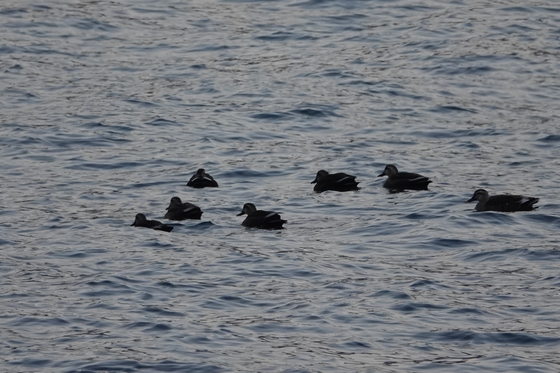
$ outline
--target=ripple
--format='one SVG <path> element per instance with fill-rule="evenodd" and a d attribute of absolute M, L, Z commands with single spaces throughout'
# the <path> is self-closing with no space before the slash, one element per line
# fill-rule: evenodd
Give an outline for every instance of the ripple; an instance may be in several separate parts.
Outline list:
<path fill-rule="evenodd" d="M 159 316 L 183 317 L 185 314 L 179 312 L 175 312 L 166 310 L 156 307 L 144 307 L 143 311 L 156 314 Z"/>
<path fill-rule="evenodd" d="M 417 312 L 423 310 L 437 310 L 446 309 L 449 307 L 432 304 L 426 303 L 420 303 L 408 302 L 410 303 L 405 303 L 393 306 L 392 309 L 404 313 L 412 313 Z"/>
<path fill-rule="evenodd" d="M 0 141 L 0 208 L 2 295 L 0 319 L 6 353 L 0 371 L 151 371 L 210 372 L 233 371 L 325 372 L 352 371 L 557 372 L 558 277 L 560 210 L 556 190 L 560 181 L 557 125 L 560 112 L 556 37 L 559 11 L 554 5 L 529 2 L 520 5 L 485 2 L 344 1 L 340 0 L 183 2 L 174 0 L 122 2 L 48 2 L 48 6 L 13 1 L 0 9 L 2 123 Z M 514 213 L 478 212 L 464 203 L 478 187 L 536 195 L 542 202 L 538 211 Z M 172 234 L 129 227 L 137 211 L 161 221 L 169 198 L 179 195 L 203 207 L 205 220 L 174 222 Z M 433 177 L 429 191 L 390 194 L 377 176 L 388 162 Z M 237 215 L 246 201 L 281 213 L 291 223 L 282 233 L 245 228 Z M 359 192 L 314 194 L 310 183 L 318 169 L 356 173 L 361 183 Z M 202 166 L 220 182 L 220 188 L 193 190 L 184 184 Z"/>
<path fill-rule="evenodd" d="M 119 29 L 119 27 L 108 23 L 97 20 L 97 19 L 82 18 L 80 19 L 74 19 L 72 22 L 72 26 L 83 30 L 109 31 L 115 31 Z"/>
<path fill-rule="evenodd" d="M 61 318 L 55 317 L 57 318 L 49 318 L 27 317 L 19 317 L 14 320 L 10 322 L 10 325 L 19 327 L 36 326 L 51 326 L 56 327 L 54 326 L 68 325 L 69 322 Z"/>
<path fill-rule="evenodd" d="M 559 338 L 534 335 L 527 333 L 479 333 L 471 331 L 453 330 L 455 331 L 450 331 L 426 333 L 420 333 L 416 336 L 420 339 L 451 343 L 456 342 L 489 343 L 507 344 L 527 346 L 528 345 L 542 345 L 555 344 L 560 340 Z"/>
<path fill-rule="evenodd" d="M 166 360 L 151 363 L 146 361 L 122 360 L 116 360 L 112 361 L 108 361 L 95 363 L 85 362 L 79 364 L 75 363 L 72 365 L 77 365 L 79 366 L 66 372 L 70 373 L 108 371 L 113 372 L 132 372 L 142 370 L 147 370 L 157 372 L 177 372 L 186 371 L 196 373 L 220 373 L 228 370 L 215 365 L 209 365 L 202 363 L 189 363 Z"/>

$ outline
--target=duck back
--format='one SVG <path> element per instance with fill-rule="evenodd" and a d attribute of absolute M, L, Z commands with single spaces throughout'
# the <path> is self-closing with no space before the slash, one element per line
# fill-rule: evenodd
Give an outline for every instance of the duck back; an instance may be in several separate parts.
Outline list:
<path fill-rule="evenodd" d="M 281 219 L 281 217 L 278 213 L 270 211 L 256 210 L 258 211 L 249 212 L 246 217 L 242 223 L 243 226 L 247 227 L 267 229 L 283 229 L 283 224 L 288 221 Z"/>
<path fill-rule="evenodd" d="M 165 218 L 171 220 L 180 220 L 193 219 L 200 220 L 203 212 L 199 207 L 191 203 L 186 202 L 181 204 L 181 205 L 169 207 L 167 212 L 164 217 Z"/>
<path fill-rule="evenodd" d="M 496 196 L 491 196 L 485 204 L 479 202 L 475 208 L 479 211 L 497 211 L 504 212 L 527 211 L 531 211 L 538 207 L 533 206 L 539 201 L 539 198 L 530 197 L 526 197 L 521 195 L 498 195 Z M 482 206 L 478 207 L 482 204 Z"/>
<path fill-rule="evenodd" d="M 400 172 L 387 178 L 383 185 L 385 188 L 394 189 L 423 190 L 427 190 L 429 185 L 432 181 L 427 177 L 414 173 L 404 172 Z"/>
<path fill-rule="evenodd" d="M 322 177 L 317 181 L 313 189 L 316 192 L 321 193 L 328 190 L 345 192 L 346 191 L 359 190 L 358 184 L 360 183 L 355 181 L 355 176 L 350 175 L 343 173 L 337 173 L 333 174 L 329 174 Z"/>

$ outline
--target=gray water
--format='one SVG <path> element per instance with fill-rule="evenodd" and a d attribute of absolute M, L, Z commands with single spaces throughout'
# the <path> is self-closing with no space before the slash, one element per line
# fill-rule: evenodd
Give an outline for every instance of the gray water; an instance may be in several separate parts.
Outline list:
<path fill-rule="evenodd" d="M 412 1 L 304 0 L 256 1 L 172 0 L 56 1 L 3 0 L 0 4 L 0 274 L 0 372 L 448 372 L 558 372 L 560 368 L 559 293 L 560 163 L 560 5 L 554 1 Z M 479 187 L 492 193 L 523 194 L 540 198 L 539 209 L 528 213 L 474 212 L 474 204 L 464 204 Z M 377 176 L 387 163 L 431 177 L 430 190 L 390 194 Z M 246 202 L 281 213 L 288 222 L 282 231 L 245 229 L 236 215 Z M 362 188 L 356 192 L 315 194 L 310 183 L 319 169 L 355 174 Z M 172 196 L 197 204 L 204 212 L 201 221 L 170 222 L 162 218 Z M 221 188 L 196 190 L 184 185 L 200 166 L 216 178 Z M 129 226 L 139 212 L 175 226 L 171 233 Z"/>

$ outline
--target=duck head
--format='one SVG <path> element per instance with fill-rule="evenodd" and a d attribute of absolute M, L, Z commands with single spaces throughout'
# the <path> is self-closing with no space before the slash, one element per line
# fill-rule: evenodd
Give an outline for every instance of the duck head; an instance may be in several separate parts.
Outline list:
<path fill-rule="evenodd" d="M 396 166 L 391 164 L 390 164 L 386 166 L 384 170 L 378 177 L 387 176 L 389 176 L 394 175 L 398 173 L 398 170 Z"/>
<path fill-rule="evenodd" d="M 144 214 L 138 213 L 135 218 L 135 221 L 130 225 L 132 226 L 136 226 L 141 223 L 147 220 L 146 216 Z"/>
<path fill-rule="evenodd" d="M 318 170 L 316 177 L 311 183 L 312 184 L 316 183 L 320 181 L 330 174 L 328 172 L 324 170 L 320 170 L 319 172 Z"/>
<path fill-rule="evenodd" d="M 245 203 L 241 212 L 242 213 L 237 214 L 237 216 L 239 216 L 250 213 L 251 212 L 257 211 L 257 209 L 255 205 L 251 203 Z"/>
<path fill-rule="evenodd" d="M 465 203 L 472 202 L 476 200 L 480 202 L 486 201 L 489 199 L 489 195 L 487 191 L 483 189 L 479 189 L 475 191 L 472 197 L 472 198 L 465 202 Z"/>
<path fill-rule="evenodd" d="M 182 204 L 182 202 L 180 198 L 178 197 L 172 197 L 169 205 L 166 209 L 169 210 L 169 209 L 174 207 L 181 206 Z"/>

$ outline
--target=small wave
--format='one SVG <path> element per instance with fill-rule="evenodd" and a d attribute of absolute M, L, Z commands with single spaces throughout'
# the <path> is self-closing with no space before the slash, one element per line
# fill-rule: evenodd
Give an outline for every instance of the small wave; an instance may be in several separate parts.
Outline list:
<path fill-rule="evenodd" d="M 172 120 L 168 120 L 164 118 L 157 118 L 147 123 L 149 125 L 158 127 L 162 126 L 177 125 L 179 124 L 177 122 Z"/>
<path fill-rule="evenodd" d="M 86 283 L 86 285 L 93 286 L 105 286 L 113 288 L 128 289 L 129 289 L 129 287 L 125 285 L 119 284 L 113 281 L 107 280 L 104 280 L 100 281 L 91 281 Z"/>
<path fill-rule="evenodd" d="M 5 16 L 12 16 L 17 15 L 20 13 L 27 13 L 27 9 L 23 8 L 13 8 L 11 9 L 1 9 L 0 11 L 0 15 Z"/>
<path fill-rule="evenodd" d="M 347 9 L 357 9 L 355 8 L 361 9 L 363 2 L 361 1 L 344 1 L 322 0 L 309 0 L 304 2 L 289 4 L 288 6 L 307 8 L 313 9 L 314 8 L 324 8 L 331 7 Z"/>
<path fill-rule="evenodd" d="M 125 99 L 124 102 L 130 103 L 145 108 L 151 107 L 155 107 L 159 106 L 157 103 L 145 101 L 139 99 L 133 98 L 128 98 L 130 99 Z"/>
<path fill-rule="evenodd" d="M 343 79 L 355 78 L 355 74 L 353 72 L 346 69 L 336 69 L 333 68 L 329 69 L 325 69 L 320 75 L 324 77 L 333 77 Z"/>
<path fill-rule="evenodd" d="M 275 112 L 270 112 L 266 113 L 262 113 L 256 114 L 251 116 L 253 119 L 271 121 L 276 121 L 287 120 L 292 118 L 295 116 L 291 113 Z"/>
<path fill-rule="evenodd" d="M 421 279 L 413 282 L 410 286 L 410 287 L 415 288 L 424 288 L 437 289 L 441 289 L 448 288 L 448 286 L 444 285 L 439 282 L 428 279 Z"/>
<path fill-rule="evenodd" d="M 209 229 L 213 227 L 216 227 L 217 225 L 210 221 L 204 221 L 198 223 L 193 226 L 189 227 L 196 230 L 201 230 L 201 231 Z"/>
<path fill-rule="evenodd" d="M 382 291 L 378 291 L 371 295 L 371 297 L 388 297 L 394 299 L 399 299 L 403 300 L 404 299 L 411 299 L 411 296 L 406 293 L 398 291 L 384 290 L 380 290 Z"/>
<path fill-rule="evenodd" d="M 411 302 L 396 305 L 390 308 L 404 313 L 411 313 L 416 312 L 420 310 L 438 310 L 447 309 L 450 307 L 433 304 L 427 303 L 418 303 Z"/>
<path fill-rule="evenodd" d="M 469 261 L 477 262 L 494 261 L 500 261 L 505 260 L 513 256 L 517 255 L 521 255 L 527 250 L 519 249 L 504 249 L 502 250 L 496 250 L 490 251 L 469 253 L 467 254 L 461 253 L 459 256 L 463 257 L 464 260 Z"/>
<path fill-rule="evenodd" d="M 482 212 L 471 210 L 472 207 L 468 209 L 470 210 L 469 220 L 473 221 L 483 225 L 485 224 L 500 225 L 509 225 L 513 224 L 517 221 L 515 215 L 510 213 L 487 211 Z"/>
<path fill-rule="evenodd" d="M 255 39 L 265 41 L 285 41 L 292 40 L 296 41 L 307 40 L 316 40 L 317 38 L 310 35 L 305 35 L 282 31 L 278 31 L 268 35 L 264 35 L 256 37 Z"/>
<path fill-rule="evenodd" d="M 414 220 L 419 220 L 434 219 L 438 219 L 443 217 L 443 215 L 432 214 L 422 213 L 410 213 L 412 214 L 405 215 L 404 218 Z"/>
<path fill-rule="evenodd" d="M 436 341 L 449 343 L 450 342 L 470 342 L 479 344 L 486 343 L 519 345 L 538 345 L 557 344 L 560 338 L 555 337 L 540 336 L 528 333 L 515 333 L 511 332 L 493 333 L 481 333 L 472 331 L 458 330 L 452 330 L 454 331 L 434 332 L 428 332 L 418 333 L 416 337 L 425 341 Z"/>
<path fill-rule="evenodd" d="M 127 133 L 135 129 L 130 126 L 125 125 L 121 125 L 105 124 L 107 123 L 92 121 L 94 122 L 86 122 L 80 125 L 82 128 L 96 130 L 100 130 L 107 131 L 104 133 L 117 134 L 123 132 Z M 93 119 L 95 116 L 79 116 L 79 118 L 84 119 Z"/>
<path fill-rule="evenodd" d="M 72 259 L 81 258 L 86 258 L 99 255 L 97 254 L 103 254 L 108 252 L 108 250 L 103 248 L 94 248 L 90 249 L 84 249 L 84 251 L 60 251 L 62 252 L 57 251 L 49 252 L 48 255 L 58 258 Z M 49 226 L 48 225 L 48 229 L 63 228 L 63 226 L 57 225 Z"/>
<path fill-rule="evenodd" d="M 478 245 L 478 241 L 466 240 L 461 239 L 443 238 L 435 238 L 430 240 L 422 242 L 418 242 L 416 246 L 421 247 L 428 249 L 451 249 L 462 248 L 474 245 Z M 414 245 L 414 243 L 411 244 Z"/>
<path fill-rule="evenodd" d="M 35 55 L 57 55 L 74 58 L 79 58 L 80 56 L 72 53 L 49 49 L 45 49 L 37 47 L 13 47 L 4 45 L 0 47 L 0 54 L 12 54 L 17 53 Z M 27 27 L 36 27 L 39 25 L 36 23 L 30 23 Z M 42 26 L 48 27 L 49 25 L 43 24 Z M 20 25 L 20 27 L 26 27 L 25 25 Z M 50 25 L 52 27 L 57 25 Z"/>
<path fill-rule="evenodd" d="M 491 72 L 495 71 L 495 69 L 489 66 L 469 66 L 465 67 L 460 64 L 459 63 L 458 68 L 456 62 L 451 65 L 440 65 L 436 67 L 425 68 L 424 70 L 427 70 L 437 75 L 479 75 L 488 74 Z"/>
<path fill-rule="evenodd" d="M 542 223 L 545 223 L 550 224 L 556 226 L 560 226 L 560 216 L 557 216 L 539 213 L 533 213 L 531 214 L 527 214 L 523 215 L 523 219 L 526 220 Z"/>
<path fill-rule="evenodd" d="M 86 162 L 78 164 L 72 166 L 66 167 L 67 169 L 82 170 L 108 170 L 127 169 L 131 169 L 136 167 L 140 167 L 146 165 L 142 162 L 118 162 L 114 163 L 110 162 L 102 163 L 93 163 Z"/>
<path fill-rule="evenodd" d="M 488 313 L 477 308 L 469 307 L 466 307 L 462 308 L 454 309 L 448 312 L 451 314 L 463 314 L 470 315 L 472 314 L 483 315 Z"/>
<path fill-rule="evenodd" d="M 0 246 L 7 245 L 12 245 L 15 244 L 11 241 L 10 241 L 0 238 Z"/>
<path fill-rule="evenodd" d="M 303 108 L 301 109 L 296 109 L 291 111 L 291 114 L 292 113 L 303 116 L 310 117 L 324 117 L 333 116 L 337 117 L 340 115 L 337 115 L 334 111 L 322 109 L 310 108 Z"/>
<path fill-rule="evenodd" d="M 154 325 L 154 323 L 146 321 L 137 321 L 139 322 L 134 322 L 125 324 L 123 327 L 123 329 L 144 329 L 148 327 L 150 327 Z"/>
<path fill-rule="evenodd" d="M 168 331 L 172 329 L 170 325 L 161 323 L 157 324 L 156 324 L 150 328 L 145 329 L 142 331 L 147 332 L 164 332 Z"/>
<path fill-rule="evenodd" d="M 372 345 L 368 343 L 359 341 L 349 341 L 351 342 L 346 342 L 341 346 L 344 348 L 350 349 L 350 350 L 354 351 L 357 349 L 371 349 L 372 347 Z M 357 352 L 352 352 L 355 353 Z"/>
<path fill-rule="evenodd" d="M 71 323 L 61 318 L 57 317 L 46 318 L 32 317 L 19 317 L 9 323 L 11 325 L 20 327 L 29 326 L 54 326 L 67 325 Z"/>
<path fill-rule="evenodd" d="M 86 362 L 74 363 L 77 367 L 70 370 L 66 370 L 67 373 L 82 373 L 105 372 L 137 372 L 141 371 L 164 372 L 179 372 L 202 373 L 221 373 L 229 370 L 215 365 L 208 365 L 204 363 L 193 363 L 177 362 L 168 360 L 164 360 L 151 363 L 146 361 L 124 360 L 113 360 L 94 363 Z"/>
<path fill-rule="evenodd" d="M 94 19 L 88 18 L 83 18 L 74 21 L 71 25 L 72 26 L 82 30 L 110 31 L 114 31 L 119 29 L 119 27 L 111 24 Z"/>
<path fill-rule="evenodd" d="M 555 248 L 545 249 L 514 248 L 516 249 L 489 250 L 491 251 L 478 252 L 462 253 L 457 255 L 467 261 L 479 262 L 494 261 L 507 261 L 514 257 L 522 257 L 527 260 L 534 261 L 555 261 L 560 259 L 560 249 Z"/>
<path fill-rule="evenodd" d="M 243 179 L 262 178 L 267 178 L 267 177 L 280 175 L 283 173 L 280 171 L 273 171 L 261 172 L 248 169 L 239 169 L 234 171 L 223 172 L 222 175 L 225 178 L 239 178 Z"/>
<path fill-rule="evenodd" d="M 145 312 L 152 313 L 156 314 L 160 316 L 165 316 L 182 317 L 186 315 L 183 313 L 178 312 L 170 311 L 157 307 L 146 307 L 142 310 Z"/>
<path fill-rule="evenodd" d="M 26 358 L 19 361 L 13 361 L 8 364 L 15 365 L 20 365 L 28 368 L 35 369 L 43 367 L 46 367 L 53 363 L 52 362 L 52 361 L 48 359 L 40 359 Z"/>
<path fill-rule="evenodd" d="M 132 290 L 102 290 L 100 291 L 92 291 L 82 292 L 79 294 L 85 297 L 94 298 L 111 297 L 121 295 L 133 294 L 136 292 Z"/>
<path fill-rule="evenodd" d="M 560 135 L 553 135 L 551 134 L 537 140 L 537 141 L 549 143 L 556 143 L 560 142 Z"/>
<path fill-rule="evenodd" d="M 195 53 L 204 52 L 221 51 L 233 48 L 237 48 L 236 47 L 227 45 L 214 44 L 210 44 L 208 45 L 198 45 L 191 49 L 186 51 L 186 52 Z"/>
<path fill-rule="evenodd" d="M 419 101 L 429 101 L 433 100 L 429 97 L 407 92 L 406 90 L 387 87 L 378 87 L 376 88 L 369 88 L 364 91 L 363 90 L 364 94 L 373 95 L 383 95 L 393 97 L 401 97 Z M 406 108 L 393 108 L 391 112 L 412 112 L 412 109 Z"/>
<path fill-rule="evenodd" d="M 509 7 L 503 7 L 499 9 L 500 11 L 509 12 L 529 13 L 532 13 L 533 11 L 534 10 L 530 7 L 524 6 L 511 6 Z"/>
<path fill-rule="evenodd" d="M 458 106 L 450 105 L 445 105 L 443 106 L 439 105 L 428 109 L 428 111 L 434 112 L 437 113 L 445 113 L 462 112 L 477 113 L 477 110 Z"/>

